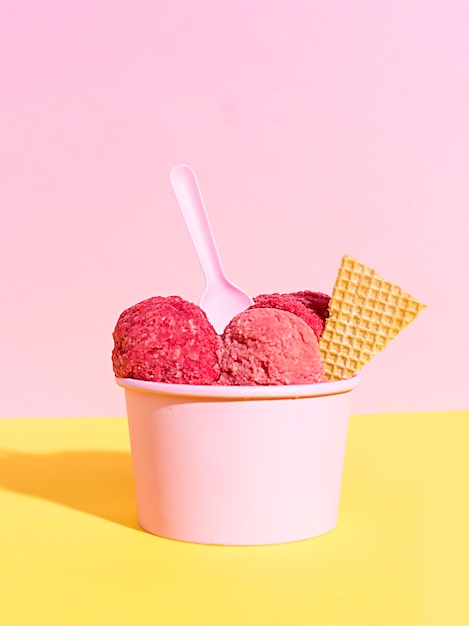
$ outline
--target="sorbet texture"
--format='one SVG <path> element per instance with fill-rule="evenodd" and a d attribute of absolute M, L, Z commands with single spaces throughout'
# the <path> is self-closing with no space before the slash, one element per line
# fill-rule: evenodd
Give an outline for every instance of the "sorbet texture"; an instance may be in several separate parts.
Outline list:
<path fill-rule="evenodd" d="M 114 343 L 112 358 L 114 372 L 117 377 L 169 383 L 210 385 L 215 384 L 219 377 L 219 352 L 221 340 L 201 308 L 177 296 L 162 297 L 157 295 L 127 309 L 120 315 L 113 333 Z"/>
<path fill-rule="evenodd" d="M 220 384 L 229 385 L 284 385 L 324 382 L 324 369 L 315 332 L 304 320 L 292 313 L 279 309 L 262 307 L 249 309 L 234 317 L 223 333 L 223 349 L 221 359 L 221 369 Z"/>

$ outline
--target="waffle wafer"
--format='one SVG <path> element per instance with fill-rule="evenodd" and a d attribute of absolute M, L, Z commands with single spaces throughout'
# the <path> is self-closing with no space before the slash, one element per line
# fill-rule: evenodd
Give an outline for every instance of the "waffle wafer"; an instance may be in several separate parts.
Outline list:
<path fill-rule="evenodd" d="M 394 284 L 385 280 L 374 270 L 346 254 L 342 259 L 329 305 L 329 315 L 319 344 L 325 367 L 325 374 L 329 380 L 339 380 L 349 378 L 361 369 L 372 357 L 385 348 L 390 341 L 404 328 L 413 321 L 426 306 Z"/>

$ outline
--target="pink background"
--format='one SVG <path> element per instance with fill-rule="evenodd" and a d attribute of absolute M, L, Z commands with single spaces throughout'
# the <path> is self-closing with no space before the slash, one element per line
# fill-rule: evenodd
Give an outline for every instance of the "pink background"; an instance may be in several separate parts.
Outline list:
<path fill-rule="evenodd" d="M 351 253 L 428 304 L 428 309 L 365 369 L 352 406 L 355 413 L 468 409 L 469 125 L 469 5 L 468 1 L 282 0 L 110 0 L 52 1 L 3 0 L 0 5 L 0 111 L 1 303 L 0 416 L 122 415 L 125 411 L 123 393 L 114 383 L 110 362 L 112 329 L 122 309 L 153 294 L 177 294 L 197 302 L 203 288 L 203 277 L 169 183 L 169 170 L 184 161 L 196 169 L 227 274 L 252 294 L 310 289 L 330 292 L 342 254 Z"/>

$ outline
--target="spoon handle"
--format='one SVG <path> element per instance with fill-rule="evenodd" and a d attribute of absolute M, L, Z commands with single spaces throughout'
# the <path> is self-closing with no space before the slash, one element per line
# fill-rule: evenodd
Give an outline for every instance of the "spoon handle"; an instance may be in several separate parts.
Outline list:
<path fill-rule="evenodd" d="M 193 170 L 188 165 L 177 165 L 171 170 L 170 179 L 172 186 L 180 207 L 207 282 L 220 280 L 224 274 L 217 248 L 196 176 Z"/>

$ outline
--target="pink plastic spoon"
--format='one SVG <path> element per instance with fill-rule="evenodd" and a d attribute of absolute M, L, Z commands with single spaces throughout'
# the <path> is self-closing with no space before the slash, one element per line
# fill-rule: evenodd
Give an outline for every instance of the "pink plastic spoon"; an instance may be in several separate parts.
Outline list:
<path fill-rule="evenodd" d="M 206 285 L 205 290 L 200 300 L 200 305 L 218 333 L 221 334 L 233 317 L 253 304 L 252 298 L 228 279 L 223 270 L 214 238 L 200 190 L 194 171 L 188 165 L 178 165 L 173 168 L 170 174 L 171 183 L 184 218 L 206 279 Z"/>

